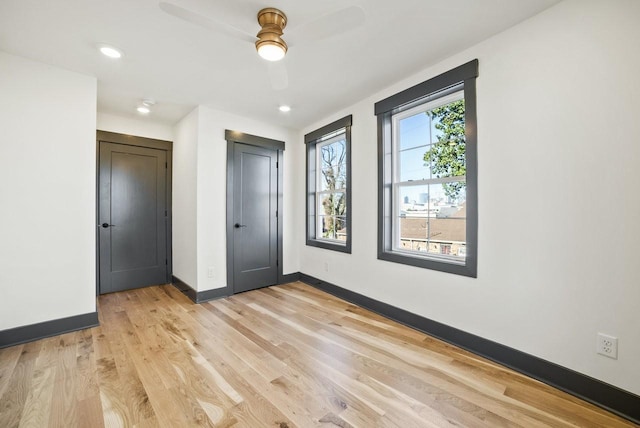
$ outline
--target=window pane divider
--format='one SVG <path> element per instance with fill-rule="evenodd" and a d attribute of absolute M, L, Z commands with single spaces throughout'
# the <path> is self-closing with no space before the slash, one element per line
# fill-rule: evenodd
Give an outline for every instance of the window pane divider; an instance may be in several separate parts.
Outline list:
<path fill-rule="evenodd" d="M 401 186 L 404 187 L 418 186 L 422 185 L 435 184 L 440 184 L 458 182 L 462 182 L 466 181 L 466 175 L 464 176 L 455 176 L 436 178 L 429 179 L 415 180 L 401 181 L 393 183 L 395 187 Z"/>
<path fill-rule="evenodd" d="M 319 191 L 315 193 L 318 195 L 323 195 L 337 193 L 346 193 L 346 188 L 342 188 L 344 189 L 329 190 Z"/>

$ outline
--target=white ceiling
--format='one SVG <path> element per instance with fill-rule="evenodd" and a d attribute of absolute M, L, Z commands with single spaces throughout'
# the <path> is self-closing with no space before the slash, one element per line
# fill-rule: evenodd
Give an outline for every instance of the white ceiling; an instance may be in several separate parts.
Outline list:
<path fill-rule="evenodd" d="M 288 74 L 288 88 L 281 90 L 273 89 L 269 74 L 268 63 L 259 57 L 251 43 L 231 36 L 226 32 L 206 29 L 170 15 L 159 8 L 159 0 L 0 0 L 0 50 L 96 77 L 98 81 L 98 111 L 138 117 L 134 109 L 142 98 L 153 98 L 158 102 L 148 119 L 173 125 L 198 104 L 272 123 L 298 129 L 370 95 L 420 70 L 508 28 L 558 2 L 559 0 L 252 0 L 169 0 L 174 4 L 220 21 L 252 34 L 258 33 L 257 11 L 264 7 L 278 7 L 288 15 L 288 22 L 283 38 L 287 41 L 287 33 L 301 35 L 323 16 L 357 4 L 364 12 L 364 24 L 319 41 L 306 40 L 292 46 L 283 62 Z M 121 60 L 111 60 L 99 54 L 95 45 L 101 42 L 119 47 L 126 54 Z M 277 108 L 281 104 L 291 104 L 292 111 L 283 115 Z"/>

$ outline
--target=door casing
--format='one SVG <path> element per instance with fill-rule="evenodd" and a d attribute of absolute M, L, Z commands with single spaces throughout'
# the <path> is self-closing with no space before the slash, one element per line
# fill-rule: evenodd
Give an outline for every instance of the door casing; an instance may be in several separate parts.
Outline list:
<path fill-rule="evenodd" d="M 166 151 L 167 171 L 166 196 L 167 211 L 166 236 L 167 274 L 166 282 L 170 284 L 172 276 L 172 151 L 173 143 L 169 141 L 148 138 L 97 130 L 96 135 L 96 217 L 95 224 L 100 225 L 99 199 L 100 149 L 100 142 L 114 143 L 139 147 L 144 147 Z M 100 229 L 96 226 L 96 295 L 100 294 Z"/>
<path fill-rule="evenodd" d="M 284 142 L 235 131 L 225 130 L 225 137 L 227 144 L 227 180 L 226 221 L 227 261 L 226 265 L 227 275 L 227 286 L 230 292 L 235 294 L 234 283 L 234 210 L 233 206 L 234 198 L 234 166 L 235 144 L 238 143 L 266 148 L 277 152 L 277 210 L 278 214 L 277 219 L 277 252 L 278 256 L 277 271 L 277 275 L 278 283 L 283 283 L 283 269 L 282 265 L 283 257 L 283 214 L 282 210 L 283 198 L 283 152 L 285 148 Z"/>

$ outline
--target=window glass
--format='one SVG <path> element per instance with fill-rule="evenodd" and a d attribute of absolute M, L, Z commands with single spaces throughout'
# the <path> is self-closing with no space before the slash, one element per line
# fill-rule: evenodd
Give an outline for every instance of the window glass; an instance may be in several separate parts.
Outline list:
<path fill-rule="evenodd" d="M 325 142 L 319 143 L 316 152 L 317 156 L 316 161 L 319 173 L 317 179 L 318 190 L 316 196 L 318 202 L 317 211 L 319 220 L 316 232 L 316 239 L 321 239 L 337 241 L 341 244 L 345 241 L 346 233 L 345 229 L 339 234 L 337 228 L 344 224 L 336 218 L 346 218 L 347 213 L 346 194 L 346 172 L 347 168 L 346 149 L 346 134 L 343 129 L 339 134 Z"/>
<path fill-rule="evenodd" d="M 397 159 L 397 174 L 395 174 L 394 187 L 398 199 L 393 214 L 395 218 L 394 238 L 394 249 L 421 254 L 438 254 L 453 258 L 458 257 L 456 251 L 451 251 L 454 245 L 458 248 L 466 245 L 465 187 L 465 174 L 464 95 L 461 90 L 442 99 L 424 104 L 394 116 L 392 120 L 397 130 L 394 135 L 392 156 Z"/>

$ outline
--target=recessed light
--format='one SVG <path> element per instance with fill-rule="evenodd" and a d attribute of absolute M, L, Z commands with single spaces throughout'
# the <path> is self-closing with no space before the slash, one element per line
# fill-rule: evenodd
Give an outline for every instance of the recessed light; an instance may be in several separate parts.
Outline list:
<path fill-rule="evenodd" d="M 287 105 L 282 105 L 278 107 L 281 112 L 289 112 L 291 109 L 291 107 Z"/>
<path fill-rule="evenodd" d="M 122 51 L 112 46 L 101 44 L 103 45 L 99 45 L 99 49 L 102 54 L 110 58 L 117 59 L 122 57 L 123 55 Z"/>
<path fill-rule="evenodd" d="M 144 114 L 149 114 L 153 105 L 155 105 L 155 101 L 151 99 L 143 99 L 136 109 L 139 113 Z"/>

